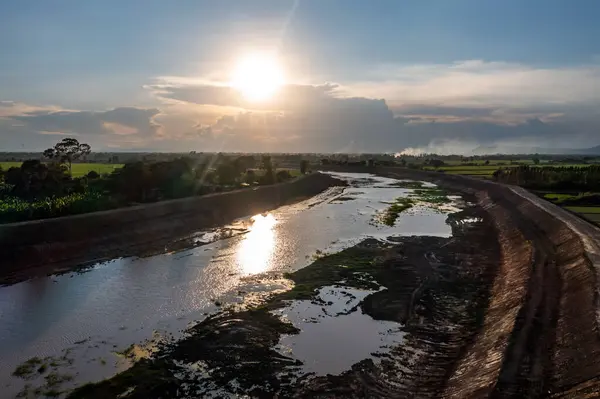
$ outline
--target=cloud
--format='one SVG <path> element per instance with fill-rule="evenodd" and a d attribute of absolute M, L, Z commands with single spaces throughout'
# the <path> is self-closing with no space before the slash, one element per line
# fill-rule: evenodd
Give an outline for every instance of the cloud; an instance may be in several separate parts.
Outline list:
<path fill-rule="evenodd" d="M 453 140 L 463 144 L 443 147 L 471 150 L 482 145 L 498 145 L 509 140 L 513 144 L 544 140 L 551 145 L 562 146 L 578 143 L 592 142 L 593 127 L 597 125 L 597 118 L 589 120 L 587 125 L 582 123 L 580 117 L 568 119 L 582 107 L 577 103 L 556 102 L 540 104 L 535 102 L 497 101 L 499 97 L 483 98 L 488 89 L 474 89 L 486 78 L 523 73 L 524 68 L 502 63 L 487 63 L 473 61 L 447 66 L 449 72 L 440 66 L 412 67 L 400 74 L 406 78 L 403 85 L 411 88 L 413 94 L 402 101 L 390 94 L 392 101 L 379 99 L 389 87 L 371 97 L 360 91 L 352 91 L 352 86 L 328 83 L 319 85 L 286 85 L 272 101 L 259 104 L 247 104 L 236 91 L 221 84 L 211 84 L 205 80 L 165 79 L 154 89 L 159 97 L 167 102 L 176 102 L 181 107 L 196 108 L 199 112 L 205 107 L 214 107 L 213 121 L 200 121 L 188 116 L 187 127 L 179 126 L 180 138 L 190 137 L 208 150 L 223 149 L 242 151 L 394 151 L 398 149 L 431 145 L 440 148 L 440 144 Z M 447 88 L 462 85 L 469 87 L 461 98 L 451 95 Z M 175 130 L 170 128 L 176 118 L 171 121 L 159 120 L 167 132 Z M 440 93 L 436 92 L 432 80 L 442 81 Z M 219 107 L 229 107 L 226 115 L 218 116 Z M 456 76 L 461 78 L 453 83 L 445 81 Z M 391 88 L 398 91 L 398 80 Z M 163 115 L 171 114 L 168 109 L 163 109 Z M 381 88 L 381 83 L 374 82 L 375 87 Z"/>
<path fill-rule="evenodd" d="M 600 97 L 600 65 L 594 64 L 585 66 L 550 68 L 544 68 L 512 63 L 472 60 L 448 64 L 415 65 L 411 66 L 388 66 L 380 68 L 375 72 L 372 81 L 351 84 L 345 88 L 348 93 L 361 93 L 368 96 L 376 95 L 385 97 L 390 103 L 407 104 L 412 103 L 496 107 L 511 107 L 534 106 L 597 101 Z"/>
<path fill-rule="evenodd" d="M 468 152 L 483 147 L 506 149 L 548 147 L 574 148 L 597 145 L 600 141 L 600 67 L 594 64 L 576 67 L 546 68 L 501 62 L 487 62 L 475 60 L 442 65 L 387 66 L 375 69 L 367 81 L 311 84 L 289 84 L 282 87 L 275 97 L 268 101 L 252 103 L 221 81 L 212 81 L 206 77 L 160 77 L 143 88 L 154 97 L 155 106 L 151 108 L 122 107 L 101 111 L 70 110 L 5 101 L 0 104 L 0 144 L 25 141 L 24 145 L 35 140 L 29 135 L 50 139 L 57 134 L 77 134 L 101 147 L 139 148 L 174 151 L 195 151 L 396 152 L 405 149 Z"/>
<path fill-rule="evenodd" d="M 11 110 L 0 114 L 0 143 L 7 149 L 15 149 L 20 147 L 40 149 L 52 142 L 51 136 L 80 136 L 80 140 L 88 142 L 97 148 L 101 148 L 109 145 L 118 146 L 139 145 L 154 140 L 160 127 L 153 119 L 159 114 L 160 109 L 152 108 L 120 107 L 104 111 L 89 111 L 63 110 L 53 107 L 34 106 L 21 103 L 15 103 L 9 108 L 0 108 Z"/>
<path fill-rule="evenodd" d="M 308 85 L 290 84 L 282 86 L 273 98 L 262 102 L 247 101 L 239 91 L 229 86 L 219 83 L 210 83 L 202 81 L 198 84 L 195 79 L 190 79 L 188 84 L 183 84 L 187 80 L 172 78 L 163 78 L 157 83 L 145 87 L 154 92 L 159 98 L 202 105 L 233 107 L 246 110 L 258 110 L 267 111 L 271 110 L 290 111 L 295 111 L 301 108 L 314 108 L 324 104 L 331 104 L 336 98 L 338 85 L 330 83 L 318 85 Z"/>

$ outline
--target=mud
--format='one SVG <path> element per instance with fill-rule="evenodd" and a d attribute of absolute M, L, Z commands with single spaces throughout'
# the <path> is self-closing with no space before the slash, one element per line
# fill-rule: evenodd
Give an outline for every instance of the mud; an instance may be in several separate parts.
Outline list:
<path fill-rule="evenodd" d="M 593 397 L 600 396 L 600 352 L 598 298 L 598 272 L 600 268 L 600 230 L 549 204 L 522 189 L 472 178 L 398 168 L 374 168 L 368 172 L 401 179 L 415 179 L 431 181 L 443 188 L 455 190 L 475 196 L 475 202 L 484 209 L 495 225 L 497 239 L 501 247 L 500 264 L 490 293 L 481 328 L 470 347 L 464 352 L 450 373 L 443 396 L 448 397 Z"/>
<path fill-rule="evenodd" d="M 225 396 L 246 394 L 254 397 L 383 397 L 397 396 L 413 397 L 415 393 L 437 395 L 442 393 L 449 374 L 460 355 L 472 341 L 482 320 L 500 256 L 500 247 L 495 239 L 481 241 L 479 237 L 494 237 L 494 227 L 481 209 L 473 207 L 449 217 L 454 237 L 399 237 L 384 241 L 368 239 L 344 251 L 319 258 L 313 264 L 285 276 L 294 282 L 294 287 L 244 311 L 224 312 L 208 318 L 191 329 L 183 340 L 165 346 L 153 359 L 140 362 L 129 370 L 103 382 L 85 386 L 70 394 L 72 398 L 116 397 L 126 392 L 130 398 L 146 397 Z M 339 375 L 316 375 L 291 353 L 282 353 L 277 346 L 284 337 L 303 333 L 298 327 L 279 315 L 291 304 L 298 301 L 308 301 L 313 305 L 327 307 L 320 294 L 321 289 L 332 286 L 372 291 L 350 309 L 328 316 L 335 318 L 360 311 L 375 320 L 394 322 L 402 332 L 402 342 L 355 364 Z M 480 220 L 475 223 L 460 223 L 465 220 Z"/>
<path fill-rule="evenodd" d="M 70 394 L 71 398 L 222 397 L 242 396 L 259 397 L 385 398 L 389 397 L 452 398 L 480 398 L 596 397 L 600 395 L 600 346 L 598 323 L 598 230 L 553 209 L 551 205 L 540 204 L 518 189 L 473 179 L 439 173 L 390 168 L 366 169 L 355 172 L 371 172 L 395 178 L 432 181 L 448 192 L 462 192 L 466 208 L 447 217 L 453 233 L 449 238 L 421 236 L 368 239 L 346 250 L 328 255 L 319 254 L 313 264 L 284 276 L 293 282 L 293 288 L 212 315 L 188 330 L 183 340 L 161 344 L 150 358 L 137 361 L 133 367 L 105 381 L 81 387 Z M 364 314 L 375 322 L 391 323 L 387 335 L 397 338 L 377 348 L 363 359 L 328 375 L 325 367 L 308 364 L 308 359 L 295 352 L 294 339 L 310 332 L 307 324 Z M 428 196 L 432 205 L 443 207 L 448 197 L 436 188 L 414 195 Z M 348 328 L 336 332 L 340 342 L 354 332 Z M 302 305 L 307 309 L 305 320 L 295 314 Z M 375 328 L 364 333 L 366 341 L 379 331 Z M 426 184 L 412 183 L 412 190 L 426 188 Z M 320 346 L 337 337 L 322 336 Z M 338 300 L 324 294 L 328 290 L 337 294 Z"/>

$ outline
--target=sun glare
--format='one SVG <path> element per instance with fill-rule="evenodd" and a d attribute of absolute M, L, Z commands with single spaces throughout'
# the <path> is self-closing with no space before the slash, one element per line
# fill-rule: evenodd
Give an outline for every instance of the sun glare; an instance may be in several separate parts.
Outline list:
<path fill-rule="evenodd" d="M 276 241 L 276 237 L 274 227 L 277 222 L 275 218 L 271 213 L 264 216 L 259 214 L 251 218 L 252 224 L 244 238 L 238 250 L 237 258 L 243 273 L 247 275 L 262 273 L 268 270 L 270 266 Z"/>
<path fill-rule="evenodd" d="M 276 58 L 272 56 L 266 55 L 255 54 L 246 57 L 240 60 L 233 72 L 231 82 L 232 87 L 236 89 L 249 101 L 264 101 L 270 99 L 284 83 L 284 79 L 283 72 Z"/>

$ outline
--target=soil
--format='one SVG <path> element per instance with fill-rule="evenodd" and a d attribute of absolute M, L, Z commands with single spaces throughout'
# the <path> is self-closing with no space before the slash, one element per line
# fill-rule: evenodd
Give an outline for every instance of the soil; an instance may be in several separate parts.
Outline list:
<path fill-rule="evenodd" d="M 432 181 L 450 192 L 461 192 L 469 207 L 448 217 L 453 237 L 398 237 L 385 240 L 368 239 L 347 250 L 319 258 L 310 265 L 286 276 L 294 282 L 294 288 L 238 310 L 225 310 L 210 317 L 190 329 L 182 340 L 164 344 L 152 358 L 141 360 L 130 369 L 102 382 L 83 386 L 70 394 L 70 398 L 145 397 L 228 397 L 238 395 L 257 397 L 386 398 L 390 397 L 451 398 L 527 398 L 550 397 L 571 398 L 600 396 L 600 345 L 598 317 L 598 275 L 600 267 L 600 230 L 517 188 L 458 176 L 397 168 L 347 169 L 339 171 L 370 172 L 396 178 Z M 357 363 L 339 375 L 319 375 L 304 372 L 302 362 L 276 348 L 282 336 L 302 333 L 299 328 L 276 315 L 293 301 L 309 301 L 319 304 L 318 290 L 331 285 L 373 290 L 351 311 L 360 311 L 374 319 L 399 323 L 405 334 L 402 342 Z"/>
<path fill-rule="evenodd" d="M 137 363 L 133 368 L 106 381 L 82 387 L 71 394 L 71 398 L 115 397 L 126 392 L 130 398 L 220 394 L 225 396 L 247 394 L 253 397 L 369 397 L 412 396 L 438 396 L 442 394 L 449 375 L 460 355 L 472 341 L 481 325 L 500 256 L 500 247 L 494 237 L 494 227 L 481 208 L 472 207 L 448 217 L 454 233 L 452 238 L 428 237 L 407 237 L 386 241 L 368 239 L 347 250 L 320 258 L 310 265 L 286 276 L 294 282 L 292 290 L 275 295 L 260 305 L 246 310 L 220 313 L 205 320 L 189 330 L 186 338 L 173 344 L 166 344 L 155 358 Z M 400 323 L 406 333 L 405 343 L 394 347 L 377 361 L 368 359 L 354 365 L 349 371 L 337 376 L 316 376 L 302 372 L 302 362 L 281 354 L 275 347 L 282 335 L 301 333 L 296 327 L 274 315 L 274 311 L 283 307 L 291 300 L 306 300 L 317 301 L 316 294 L 321 287 L 335 285 L 374 290 L 357 307 L 376 320 L 386 320 Z M 189 372 L 200 364 L 205 372 Z M 480 220 L 476 223 L 462 223 L 473 219 Z"/>

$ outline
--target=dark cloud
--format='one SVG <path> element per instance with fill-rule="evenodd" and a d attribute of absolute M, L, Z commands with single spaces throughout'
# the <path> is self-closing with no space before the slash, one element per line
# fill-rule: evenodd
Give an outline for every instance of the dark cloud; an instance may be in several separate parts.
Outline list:
<path fill-rule="evenodd" d="M 511 148 L 560 147 L 567 148 L 599 145 L 597 108 L 558 104 L 512 108 L 505 106 L 470 106 L 418 103 L 405 104 L 391 108 L 384 99 L 343 96 L 342 89 L 334 84 L 312 85 L 287 85 L 269 102 L 250 104 L 232 89 L 223 86 L 163 84 L 151 87 L 160 98 L 178 101 L 167 101 L 159 108 L 122 107 L 106 111 L 79 111 L 49 110 L 18 104 L 25 111 L 15 114 L 14 108 L 3 108 L 5 112 L 0 115 L 1 140 L 5 148 L 14 147 L 18 141 L 24 145 L 56 139 L 56 133 L 83 135 L 98 149 L 106 145 L 174 151 L 236 151 L 347 152 L 398 152 L 406 148 L 467 153 L 478 147 Z M 233 115 L 232 106 L 241 109 Z"/>
<path fill-rule="evenodd" d="M 396 111 L 404 115 L 422 115 L 430 117 L 441 116 L 470 117 L 480 117 L 491 116 L 495 110 L 494 108 L 484 107 L 467 107 L 449 106 L 437 105 L 415 104 L 399 107 Z"/>
<path fill-rule="evenodd" d="M 138 133 L 144 135 L 153 135 L 158 127 L 152 122 L 152 118 L 160 112 L 158 109 L 145 109 L 130 107 L 123 107 L 101 112 L 89 111 L 63 111 L 51 112 L 38 110 L 21 115 L 14 115 L 9 118 L 23 123 L 26 128 L 35 131 L 44 131 L 68 133 L 87 135 L 109 134 L 114 132 L 115 127 L 122 126 L 133 129 Z"/>
<path fill-rule="evenodd" d="M 411 102 L 390 107 L 385 100 L 362 97 L 348 97 L 343 95 L 343 89 L 334 84 L 312 85 L 287 85 L 270 101 L 258 104 L 248 103 L 234 89 L 223 86 L 199 85 L 182 85 L 162 84 L 157 92 L 161 97 L 204 106 L 235 106 L 246 110 L 234 116 L 228 115 L 218 118 L 216 122 L 194 129 L 194 139 L 199 138 L 208 149 L 221 148 L 244 151 L 397 151 L 406 148 L 453 140 L 478 145 L 487 145 L 500 142 L 545 141 L 560 146 L 575 138 L 581 142 L 589 141 L 594 144 L 591 126 L 598 126 L 597 121 L 585 124 L 581 118 L 567 122 L 564 118 L 565 104 L 548 104 L 527 107 L 493 106 L 487 100 L 478 105 L 459 105 Z"/>

